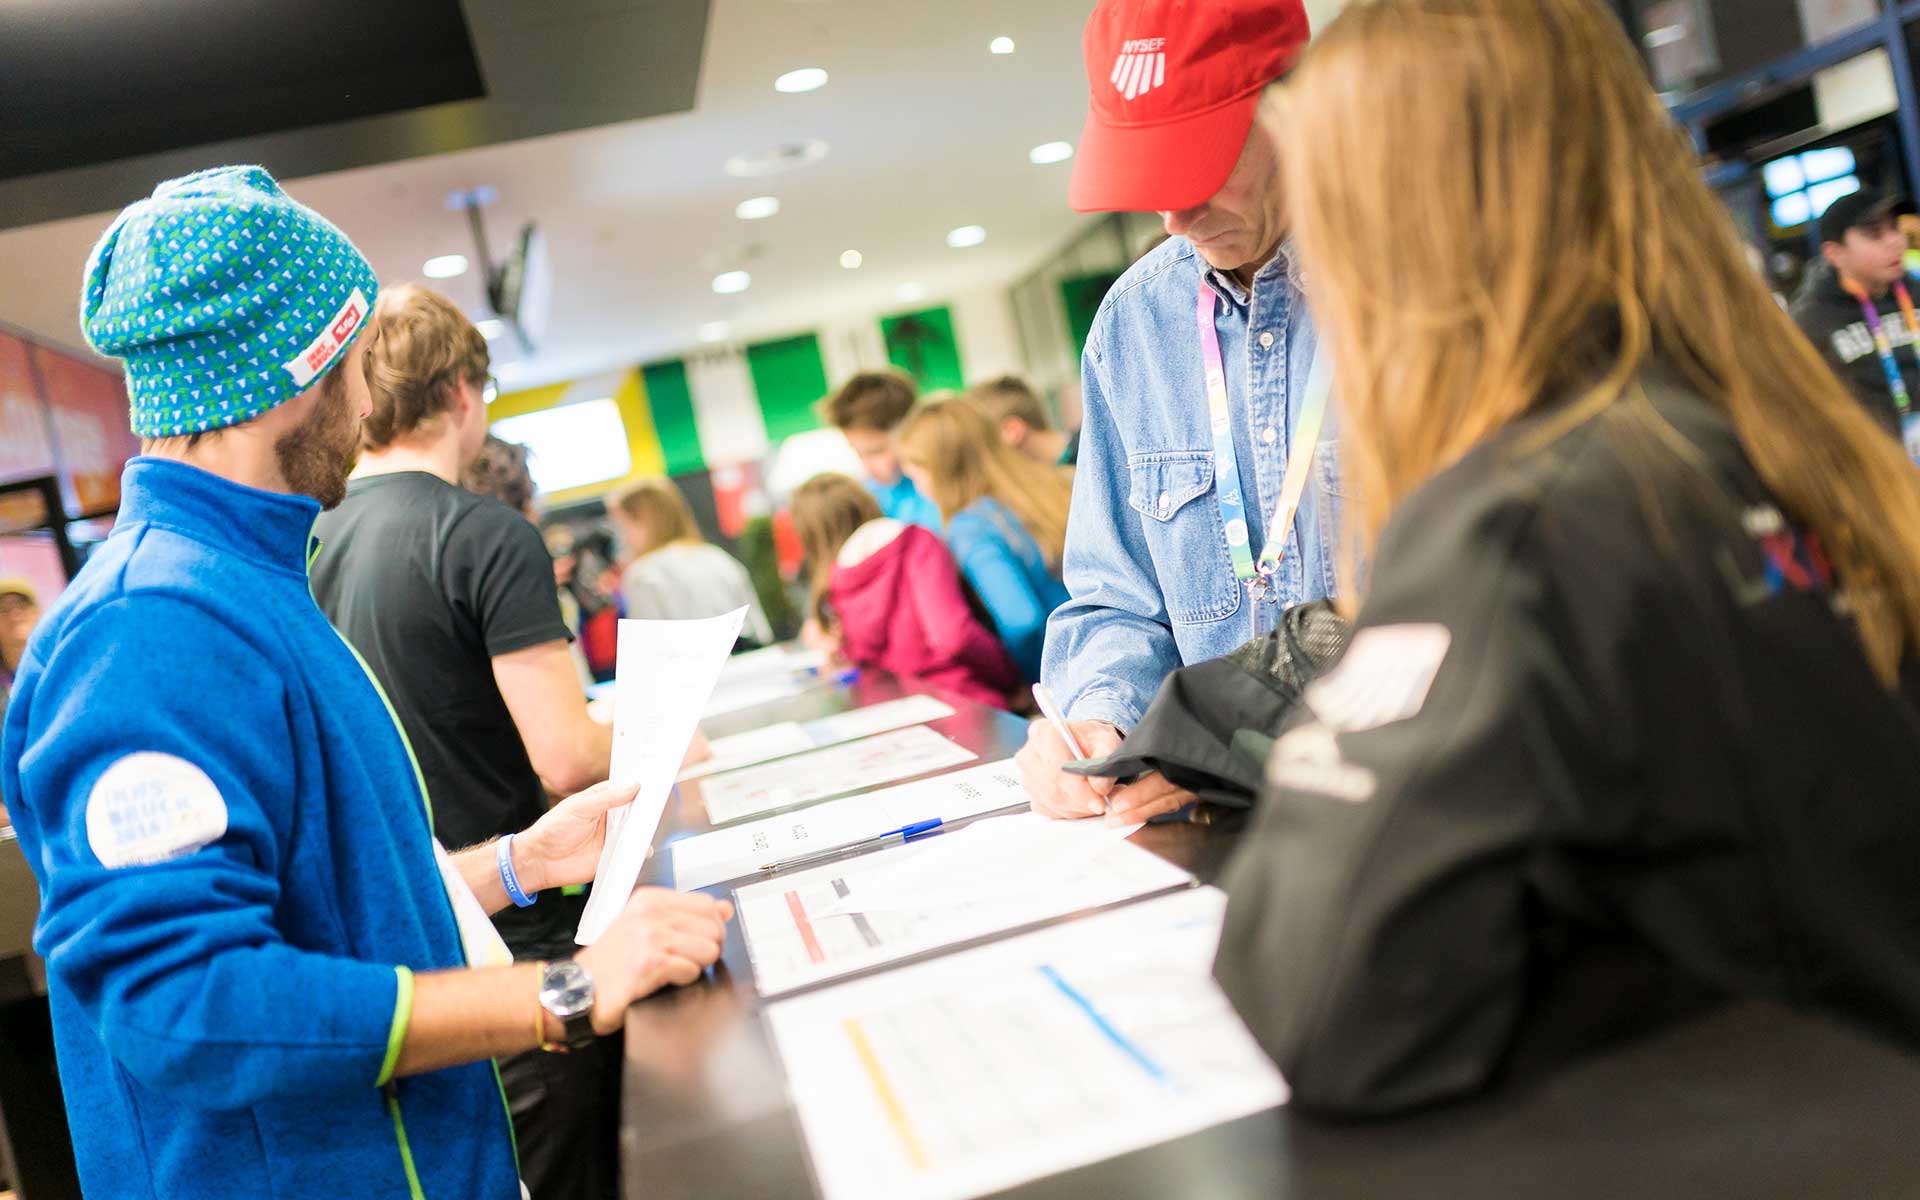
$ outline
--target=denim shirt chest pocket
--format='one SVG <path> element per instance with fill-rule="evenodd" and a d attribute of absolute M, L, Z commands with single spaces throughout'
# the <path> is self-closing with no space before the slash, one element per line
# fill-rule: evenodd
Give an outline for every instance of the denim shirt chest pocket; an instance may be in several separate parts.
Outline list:
<path fill-rule="evenodd" d="M 1218 504 L 1210 499 L 1214 493 L 1214 466 L 1212 454 L 1203 450 L 1130 454 L 1128 459 L 1129 479 L 1128 504 L 1140 517 L 1170 618 L 1179 624 L 1217 621 L 1235 613 L 1240 607 L 1240 589 L 1235 579 Z"/>

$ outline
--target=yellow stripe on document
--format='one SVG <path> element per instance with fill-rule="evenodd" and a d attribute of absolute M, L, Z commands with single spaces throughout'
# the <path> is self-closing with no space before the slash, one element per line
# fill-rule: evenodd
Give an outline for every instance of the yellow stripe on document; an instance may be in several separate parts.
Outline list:
<path fill-rule="evenodd" d="M 843 1022 L 843 1027 L 867 1074 L 875 1092 L 897 1133 L 915 1170 L 924 1172 L 930 1165 L 913 1126 L 890 1083 L 858 1020 L 848 1019 Z"/>

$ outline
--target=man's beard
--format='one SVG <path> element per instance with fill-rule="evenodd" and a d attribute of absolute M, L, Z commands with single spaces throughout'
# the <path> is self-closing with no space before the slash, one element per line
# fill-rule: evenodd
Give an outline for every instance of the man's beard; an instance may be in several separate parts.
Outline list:
<path fill-rule="evenodd" d="M 345 498 L 347 479 L 355 463 L 359 446 L 359 422 L 354 419 L 350 394 L 343 381 L 334 387 L 324 388 L 311 414 L 298 426 L 281 436 L 275 443 L 275 454 L 283 477 L 291 492 L 315 498 L 327 510 L 335 507 Z"/>

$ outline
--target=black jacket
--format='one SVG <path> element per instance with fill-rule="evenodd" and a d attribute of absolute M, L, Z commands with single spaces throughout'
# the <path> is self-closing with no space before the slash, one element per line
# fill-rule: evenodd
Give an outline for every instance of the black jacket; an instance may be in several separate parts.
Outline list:
<path fill-rule="evenodd" d="M 1832 267 L 1822 264 L 1811 269 L 1789 312 L 1842 380 L 1874 418 L 1896 438 L 1900 436 L 1898 412 L 1881 359 L 1859 301 L 1842 287 Z M 1895 297 L 1890 293 L 1875 303 L 1910 395 L 1920 402 L 1920 349 L 1915 346 Z"/>
<path fill-rule="evenodd" d="M 1300 1108 L 1340 1114 L 1385 1114 L 1482 1089 L 1545 1023 L 1592 1024 L 1556 1005 L 1637 1006 L 1621 997 L 1687 993 L 1768 996 L 1828 1012 L 1920 1048 L 1920 672 L 1910 668 L 1897 695 L 1876 681 L 1834 593 L 1816 540 L 1799 536 L 1766 496 L 1723 415 L 1664 374 L 1644 381 L 1651 406 L 1615 410 L 1535 450 L 1523 425 L 1483 445 L 1412 495 L 1385 530 L 1350 647 L 1335 668 L 1311 684 L 1273 750 L 1265 799 L 1225 875 L 1230 901 L 1215 972 L 1249 1027 L 1282 1068 Z M 1682 463 L 1651 426 L 1662 420 L 1699 451 L 1697 465 Z"/>

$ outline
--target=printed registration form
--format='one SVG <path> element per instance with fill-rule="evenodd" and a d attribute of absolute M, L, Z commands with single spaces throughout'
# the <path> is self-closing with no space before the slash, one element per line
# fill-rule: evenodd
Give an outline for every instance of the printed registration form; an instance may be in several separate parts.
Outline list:
<path fill-rule="evenodd" d="M 686 781 L 738 769 L 904 727 L 917 725 L 955 715 L 952 707 L 932 696 L 914 695 L 805 722 L 785 722 L 711 740 L 712 757 L 681 772 L 680 779 Z"/>
<path fill-rule="evenodd" d="M 825 1200 L 963 1200 L 1175 1138 L 1285 1103 L 1287 1085 L 1237 1017 L 1210 975 L 1225 905 L 1225 893 L 1211 887 L 1192 889 L 779 1001 L 766 1013 Z"/>
<path fill-rule="evenodd" d="M 1049 821 L 1030 812 L 978 821 L 953 833 L 740 887 L 734 896 L 758 991 L 769 996 L 930 951 L 1192 883 L 1189 873 L 1124 840 L 1140 826 L 1110 828 L 1095 821 Z"/>
<path fill-rule="evenodd" d="M 978 754 L 931 730 L 918 725 L 709 778 L 689 787 L 705 807 L 709 821 L 718 825 L 906 779 L 975 760 Z"/>

